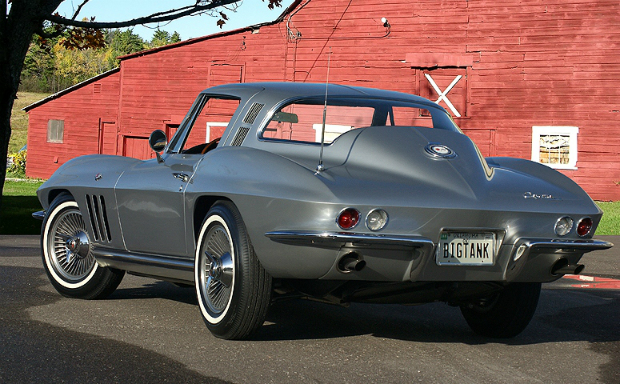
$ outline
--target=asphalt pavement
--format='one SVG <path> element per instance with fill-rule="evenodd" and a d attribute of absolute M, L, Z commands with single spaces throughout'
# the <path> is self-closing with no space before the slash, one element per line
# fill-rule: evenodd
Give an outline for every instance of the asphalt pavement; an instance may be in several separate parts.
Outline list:
<path fill-rule="evenodd" d="M 582 273 L 583 275 L 605 277 L 616 278 L 620 278 L 620 236 L 595 236 L 596 239 L 603 240 L 613 243 L 615 246 L 607 250 L 588 253 L 583 256 L 580 263 L 585 265 L 585 268 Z"/>
<path fill-rule="evenodd" d="M 215 338 L 207 330 L 200 316 L 193 290 L 149 278 L 127 275 L 117 290 L 108 299 L 90 301 L 64 298 L 53 289 L 42 268 L 38 236 L 0 236 L 0 383 L 266 383 L 441 383 L 468 384 L 488 383 L 507 384 L 520 383 L 547 384 L 620 384 L 620 236 L 596 236 L 617 245 L 613 249 L 586 254 L 582 260 L 586 267 L 580 280 L 571 275 L 544 286 L 534 319 L 521 335 L 509 340 L 486 339 L 473 334 L 456 308 L 440 303 L 415 306 L 354 304 L 347 308 L 308 301 L 296 300 L 276 303 L 271 307 L 265 323 L 252 341 L 228 341 Z"/>

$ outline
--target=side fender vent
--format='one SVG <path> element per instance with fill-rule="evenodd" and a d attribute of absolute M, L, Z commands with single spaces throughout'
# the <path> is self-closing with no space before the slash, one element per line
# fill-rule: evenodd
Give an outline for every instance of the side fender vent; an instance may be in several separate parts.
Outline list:
<path fill-rule="evenodd" d="M 245 127 L 240 127 L 238 130 L 236 135 L 231 144 L 231 146 L 241 146 L 249 131 L 249 128 Z"/>
<path fill-rule="evenodd" d="M 105 200 L 103 196 L 86 195 L 86 202 L 91 225 L 93 230 L 94 240 L 101 242 L 111 242 L 111 237 L 107 215 Z"/>
<path fill-rule="evenodd" d="M 246 115 L 243 121 L 244 123 L 249 124 L 253 124 L 260 111 L 261 111 L 264 106 L 264 104 L 256 103 L 254 103 Z"/>

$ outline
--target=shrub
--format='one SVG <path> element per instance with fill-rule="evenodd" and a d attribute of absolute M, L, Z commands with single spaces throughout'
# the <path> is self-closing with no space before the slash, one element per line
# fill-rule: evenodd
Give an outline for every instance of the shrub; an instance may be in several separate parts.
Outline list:
<path fill-rule="evenodd" d="M 9 172 L 19 177 L 25 177 L 26 167 L 27 151 L 20 151 L 16 153 L 9 156 L 11 156 L 13 160 L 12 163 L 8 169 L 8 173 Z"/>

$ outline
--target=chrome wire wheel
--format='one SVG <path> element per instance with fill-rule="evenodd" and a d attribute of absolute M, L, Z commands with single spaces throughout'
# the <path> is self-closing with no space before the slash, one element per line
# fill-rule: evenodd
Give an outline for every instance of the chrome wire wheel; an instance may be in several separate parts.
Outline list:
<path fill-rule="evenodd" d="M 49 271 L 57 282 L 68 288 L 77 288 L 87 283 L 97 270 L 97 263 L 91 252 L 91 248 L 84 221 L 76 203 L 72 201 L 67 201 L 62 203 L 53 211 L 44 231 L 44 257 Z"/>
<path fill-rule="evenodd" d="M 213 335 L 220 338 L 237 340 L 248 338 L 258 330 L 264 321 L 271 298 L 272 279 L 262 266 L 256 255 L 240 213 L 234 204 L 228 201 L 218 201 L 210 209 L 200 228 L 195 257 L 195 287 L 200 311 L 206 325 Z"/>
<path fill-rule="evenodd" d="M 204 297 L 204 302 L 209 317 L 215 322 L 225 314 L 230 305 L 234 287 L 234 280 L 235 268 L 232 255 L 234 250 L 228 229 L 223 221 L 218 217 L 214 217 L 206 234 L 202 251 L 205 256 L 201 259 L 199 272 L 200 282 L 201 296 Z"/>
<path fill-rule="evenodd" d="M 50 254 L 56 271 L 69 281 L 79 281 L 86 277 L 92 270 L 95 263 L 94 258 L 90 252 L 90 247 L 83 219 L 79 211 L 73 209 L 62 213 L 52 228 L 53 238 L 50 238 L 52 248 Z"/>

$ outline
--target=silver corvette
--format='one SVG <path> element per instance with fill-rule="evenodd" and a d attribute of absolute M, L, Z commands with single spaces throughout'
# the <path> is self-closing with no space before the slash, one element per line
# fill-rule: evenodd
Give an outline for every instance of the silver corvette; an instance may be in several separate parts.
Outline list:
<path fill-rule="evenodd" d="M 195 287 L 201 314 L 212 334 L 225 339 L 248 338 L 261 327 L 271 301 L 290 298 L 311 298 L 337 304 L 355 302 L 415 304 L 439 301 L 458 306 L 474 332 L 489 337 L 512 337 L 524 330 L 535 312 L 542 283 L 554 281 L 565 274 L 578 274 L 584 267 L 578 263 L 584 253 L 613 246 L 591 238 L 603 214 L 584 191 L 570 179 L 543 165 L 516 158 L 484 158 L 474 143 L 462 133 L 444 109 L 427 99 L 396 92 L 338 85 L 283 83 L 255 83 L 215 86 L 202 92 L 170 140 L 163 131 L 152 132 L 149 142 L 157 157 L 147 161 L 117 156 L 96 155 L 79 157 L 63 165 L 37 192 L 44 211 L 34 214 L 43 220 L 41 241 L 43 264 L 53 286 L 64 296 L 89 299 L 103 298 L 115 290 L 125 273 L 148 276 Z"/>

